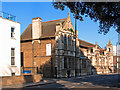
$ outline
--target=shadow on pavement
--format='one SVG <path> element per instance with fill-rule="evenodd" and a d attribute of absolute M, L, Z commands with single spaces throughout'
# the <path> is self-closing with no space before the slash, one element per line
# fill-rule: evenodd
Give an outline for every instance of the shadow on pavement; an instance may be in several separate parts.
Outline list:
<path fill-rule="evenodd" d="M 27 90 L 32 89 L 33 90 L 33 89 L 37 90 L 35 89 L 44 90 L 67 90 L 69 89 L 65 87 L 65 86 L 55 82 L 56 83 L 51 83 L 44 85 L 39 85 L 31 87 L 25 87 L 20 90 Z"/>
<path fill-rule="evenodd" d="M 93 83 L 91 84 L 96 85 L 108 87 L 113 88 L 111 87 L 120 88 L 120 74 L 112 74 L 110 75 L 104 75 L 90 76 L 82 76 L 85 78 L 80 78 L 76 77 L 78 78 L 68 79 L 64 79 L 64 81 L 68 81 L 74 83 L 80 83 L 84 82 Z"/>

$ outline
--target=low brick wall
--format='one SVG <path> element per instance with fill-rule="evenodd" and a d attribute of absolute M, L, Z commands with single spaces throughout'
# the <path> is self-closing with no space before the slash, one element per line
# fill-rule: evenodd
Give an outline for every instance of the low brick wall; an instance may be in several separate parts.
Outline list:
<path fill-rule="evenodd" d="M 42 75 L 41 74 L 37 74 L 35 75 L 27 75 L 15 76 L 1 77 L 0 76 L 0 80 L 2 77 L 2 86 L 13 85 L 26 83 L 31 82 L 38 82 L 42 80 Z"/>

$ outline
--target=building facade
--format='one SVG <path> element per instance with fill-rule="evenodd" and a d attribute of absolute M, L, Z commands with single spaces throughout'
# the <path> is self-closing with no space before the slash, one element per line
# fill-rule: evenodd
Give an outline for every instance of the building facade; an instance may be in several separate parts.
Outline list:
<path fill-rule="evenodd" d="M 113 46 L 110 40 L 106 47 L 106 49 L 102 49 L 97 43 L 95 44 L 94 44 L 78 39 L 78 33 L 76 29 L 76 34 L 75 36 L 75 31 L 72 24 L 70 17 L 70 13 L 67 18 L 55 20 L 50 21 L 42 22 L 40 17 L 34 18 L 32 20 L 32 24 L 29 24 L 25 31 L 22 33 L 21 38 L 21 68 L 22 74 L 34 74 L 38 73 L 39 74 L 43 74 L 44 77 L 65 77 L 76 76 L 85 75 L 96 74 L 113 72 L 114 67 L 113 62 Z"/>
<path fill-rule="evenodd" d="M 96 74 L 96 70 L 93 65 L 92 62 L 92 58 L 89 57 L 89 55 L 93 56 L 92 55 L 93 50 L 92 52 L 93 47 L 95 47 L 95 45 L 93 44 L 80 39 L 79 38 L 79 42 L 80 54 L 80 63 L 81 61 L 80 66 L 80 74 L 83 75 Z"/>
<path fill-rule="evenodd" d="M 113 57 L 115 69 L 115 73 L 116 72 L 120 73 L 120 45 L 119 44 L 115 46 L 113 46 Z M 116 49 L 116 47 L 117 47 L 117 48 Z"/>
<path fill-rule="evenodd" d="M 88 48 L 87 49 L 87 56 L 88 58 L 91 62 L 92 66 L 94 69 L 96 73 L 97 74 L 106 73 L 110 73 L 115 72 L 116 64 L 115 66 L 116 63 L 114 59 L 113 58 L 113 44 L 112 46 L 110 39 L 109 42 L 106 46 L 106 48 L 102 48 L 96 43 L 95 45 L 91 46 Z M 92 73 L 94 73 L 93 70 Z"/>
<path fill-rule="evenodd" d="M 7 14 L 8 17 L 7 18 L 3 15 L 7 13 L 4 13 L 2 11 L 2 15 L 0 15 L 0 29 L 1 31 L 0 35 L 2 44 L 1 42 L 0 47 L 1 53 L 0 57 L 1 57 L 0 61 L 1 59 L 0 68 L 0 76 L 3 76 L 1 77 L 5 76 L 20 75 L 21 72 L 20 67 L 21 67 L 20 64 L 21 64 L 20 61 L 20 23 L 16 22 L 14 16 L 9 16 L 11 15 Z"/>
<path fill-rule="evenodd" d="M 66 77 L 68 72 L 70 76 L 75 76 L 75 37 L 74 39 L 75 32 L 70 17 L 70 13 L 67 18 L 56 20 L 44 22 L 41 22 L 41 18 L 33 18 L 32 20 L 32 24 L 30 24 L 26 30 L 25 30 L 21 36 L 21 47 L 22 63 L 22 67 L 23 71 L 27 70 L 31 70 L 31 74 L 34 74 L 35 72 L 44 74 L 43 75 L 43 76 L 48 77 Z"/>

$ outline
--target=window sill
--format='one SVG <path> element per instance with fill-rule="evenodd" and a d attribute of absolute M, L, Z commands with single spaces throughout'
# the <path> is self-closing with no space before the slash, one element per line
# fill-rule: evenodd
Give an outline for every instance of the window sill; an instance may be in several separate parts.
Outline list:
<path fill-rule="evenodd" d="M 16 40 L 16 38 L 12 37 L 10 38 Z"/>
<path fill-rule="evenodd" d="M 46 55 L 46 57 L 51 57 L 51 55 Z"/>
<path fill-rule="evenodd" d="M 15 65 L 11 65 L 11 67 L 18 67 Z"/>

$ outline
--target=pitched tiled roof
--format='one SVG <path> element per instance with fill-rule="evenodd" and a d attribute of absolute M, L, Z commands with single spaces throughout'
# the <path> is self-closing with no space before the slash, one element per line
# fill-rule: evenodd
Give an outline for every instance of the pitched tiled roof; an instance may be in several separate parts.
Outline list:
<path fill-rule="evenodd" d="M 90 43 L 83 40 L 79 39 L 79 45 L 85 47 L 95 47 L 95 44 Z"/>
<path fill-rule="evenodd" d="M 21 36 L 21 40 L 27 40 L 30 39 L 28 40 L 32 39 L 32 24 L 29 24 L 28 26 L 22 34 Z"/>
<path fill-rule="evenodd" d="M 67 18 L 63 18 L 65 19 L 61 19 L 49 21 L 44 22 L 40 23 L 42 24 L 42 34 L 40 38 L 54 37 L 55 36 L 56 28 L 56 23 L 62 23 L 62 25 Z M 25 31 L 23 32 L 21 36 L 21 40 L 31 40 L 32 38 L 32 24 L 29 24 Z"/>

